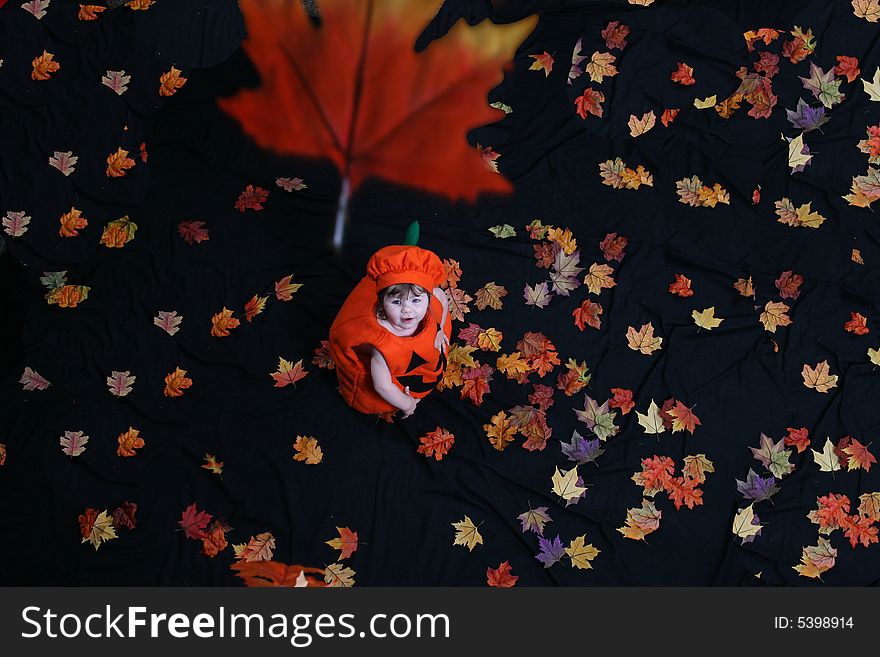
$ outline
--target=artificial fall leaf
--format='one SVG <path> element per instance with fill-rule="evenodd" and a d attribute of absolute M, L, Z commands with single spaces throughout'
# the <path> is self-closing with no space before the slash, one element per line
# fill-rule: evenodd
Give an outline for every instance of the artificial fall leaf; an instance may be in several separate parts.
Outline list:
<path fill-rule="evenodd" d="M 839 63 L 833 69 L 835 75 L 846 77 L 848 82 L 851 83 L 857 79 L 860 72 L 859 61 L 856 57 L 841 55 L 835 57 Z M 878 11 L 880 11 L 880 7 L 878 7 Z"/>
<path fill-rule="evenodd" d="M 528 55 L 535 60 L 529 68 L 529 70 L 543 70 L 545 73 L 545 77 L 549 76 L 553 66 L 554 60 L 550 54 L 545 51 L 543 53 L 536 55 Z"/>
<path fill-rule="evenodd" d="M 288 192 L 295 191 L 300 191 L 309 187 L 303 181 L 303 179 L 299 178 L 280 177 L 276 179 L 276 185 Z"/>
<path fill-rule="evenodd" d="M 546 239 L 558 245 L 566 255 L 572 255 L 577 249 L 577 245 L 576 240 L 570 228 L 562 228 L 548 227 Z"/>
<path fill-rule="evenodd" d="M 31 217 L 26 215 L 24 211 L 15 212 L 11 211 L 7 211 L 6 215 L 2 220 L 2 224 L 7 235 L 14 238 L 21 237 L 27 232 Z"/>
<path fill-rule="evenodd" d="M 482 160 L 486 168 L 494 173 L 500 173 L 498 167 L 497 161 L 500 156 L 500 153 L 495 152 L 492 147 L 483 147 L 478 142 L 476 149 L 479 153 Z"/>
<path fill-rule="evenodd" d="M 490 392 L 490 382 L 492 378 L 492 373 L 490 365 L 482 365 L 484 366 L 473 368 L 464 368 L 461 373 L 462 383 L 462 388 L 460 392 L 460 398 L 470 400 L 474 405 L 478 406 L 482 404 L 484 395 Z"/>
<path fill-rule="evenodd" d="M 651 111 L 644 113 L 640 119 L 634 115 L 630 115 L 628 122 L 628 125 L 630 129 L 630 136 L 635 137 L 643 135 L 654 127 L 656 119 L 656 117 L 652 109 Z"/>
<path fill-rule="evenodd" d="M 609 53 L 602 53 L 597 51 L 593 53 L 589 62 L 586 64 L 585 69 L 590 76 L 592 82 L 601 83 L 605 77 L 612 77 L 617 75 L 618 71 L 614 64 L 616 57 Z"/>
<path fill-rule="evenodd" d="M 499 452 L 504 450 L 514 439 L 516 429 L 512 424 L 510 419 L 504 411 L 500 412 L 492 416 L 489 424 L 483 425 L 483 430 L 485 431 L 491 445 Z"/>
<path fill-rule="evenodd" d="M 880 542 L 880 538 L 878 538 L 878 527 L 873 525 L 873 520 L 866 517 L 856 516 L 848 516 L 842 527 L 844 530 L 844 534 L 850 541 L 852 548 L 860 543 L 865 547 Z"/>
<path fill-rule="evenodd" d="M 586 539 L 586 535 L 581 535 L 570 542 L 569 546 L 565 548 L 565 553 L 570 557 L 572 565 L 579 569 L 592 569 L 591 562 L 601 552 L 591 544 L 584 544 Z"/>
<path fill-rule="evenodd" d="M 598 317 L 603 313 L 603 309 L 601 305 L 586 298 L 579 307 L 572 311 L 572 315 L 576 326 L 582 331 L 588 325 L 595 329 L 601 328 L 601 319 Z"/>
<path fill-rule="evenodd" d="M 717 104 L 717 95 L 714 94 L 704 99 L 694 99 L 693 104 L 695 108 L 700 109 L 707 109 L 714 108 Z"/>
<path fill-rule="evenodd" d="M 729 204 L 729 194 L 720 184 L 716 183 L 711 187 L 704 185 L 698 176 L 695 175 L 690 178 L 685 178 L 676 182 L 676 191 L 679 197 L 679 202 L 694 207 L 715 207 L 718 203 Z"/>
<path fill-rule="evenodd" d="M 186 371 L 177 366 L 175 370 L 165 376 L 164 381 L 166 385 L 163 391 L 164 396 L 169 397 L 178 397 L 183 396 L 183 390 L 192 386 L 192 380 L 186 377 Z"/>
<path fill-rule="evenodd" d="M 64 214 L 60 218 L 60 224 L 59 235 L 63 237 L 74 237 L 79 235 L 79 229 L 85 228 L 88 224 L 87 218 L 81 216 L 82 211 L 72 207 L 70 211 Z"/>
<path fill-rule="evenodd" d="M 112 371 L 110 376 L 107 377 L 106 382 L 112 395 L 119 397 L 123 397 L 129 394 L 137 377 L 131 375 L 130 371 Z"/>
<path fill-rule="evenodd" d="M 880 1 L 876 0 L 852 0 L 851 2 L 855 16 L 864 19 L 869 22 L 874 23 L 880 21 Z"/>
<path fill-rule="evenodd" d="M 508 588 L 513 587 L 518 580 L 518 576 L 512 574 L 509 561 L 504 561 L 496 568 L 487 568 L 487 583 L 489 587 Z"/>
<path fill-rule="evenodd" d="M 553 485 L 551 490 L 566 501 L 576 499 L 585 493 L 587 489 L 578 485 L 578 479 L 577 466 L 563 473 L 556 466 L 554 474 L 551 478 Z"/>
<path fill-rule="evenodd" d="M 132 457 L 136 455 L 136 450 L 144 446 L 145 442 L 139 435 L 139 430 L 129 427 L 129 430 L 119 435 L 117 439 L 118 445 L 116 455 L 123 457 Z"/>
<path fill-rule="evenodd" d="M 91 288 L 79 285 L 64 285 L 53 289 L 45 297 L 48 304 L 71 308 L 76 307 L 80 301 L 86 299 Z"/>
<path fill-rule="evenodd" d="M 335 563 L 326 566 L 324 570 L 324 580 L 329 587 L 333 587 L 346 588 L 354 586 L 354 582 L 355 571 L 349 567 L 344 566 L 340 563 Z"/>
<path fill-rule="evenodd" d="M 490 327 L 481 332 L 477 336 L 477 346 L 484 351 L 499 351 L 503 334 L 495 329 Z"/>
<path fill-rule="evenodd" d="M 858 509 L 859 514 L 868 518 L 873 521 L 880 520 L 880 492 L 864 493 L 859 497 L 860 503 Z"/>
<path fill-rule="evenodd" d="M 274 536 L 269 532 L 264 532 L 250 538 L 247 544 L 233 545 L 233 549 L 237 560 L 244 562 L 262 562 L 271 561 L 276 546 Z"/>
<path fill-rule="evenodd" d="M 803 143 L 803 133 L 790 140 L 786 139 L 788 142 L 788 165 L 791 169 L 792 173 L 803 171 L 805 167 L 811 163 L 812 155 L 809 151 L 809 147 Z"/>
<path fill-rule="evenodd" d="M 206 462 L 201 467 L 210 471 L 214 474 L 222 474 L 223 462 L 221 461 L 217 461 L 215 455 L 207 453 L 203 457 Z"/>
<path fill-rule="evenodd" d="M 622 415 L 626 415 L 634 408 L 635 404 L 633 400 L 633 394 L 632 390 L 619 388 L 611 388 L 610 391 L 613 395 L 613 398 L 609 400 L 609 407 L 613 408 L 617 408 L 621 410 Z"/>
<path fill-rule="evenodd" d="M 43 390 L 49 387 L 51 383 L 30 367 L 25 367 L 25 368 L 19 382 L 23 384 L 23 390 L 27 391 L 38 390 Z"/>
<path fill-rule="evenodd" d="M 126 75 L 124 70 L 115 71 L 107 70 L 105 75 L 101 79 L 102 84 L 112 90 L 118 95 L 124 94 L 128 89 L 128 85 L 131 80 L 131 75 Z"/>
<path fill-rule="evenodd" d="M 670 80 L 684 86 L 694 85 L 696 81 L 693 76 L 693 68 L 685 63 L 683 62 L 677 62 L 677 68 L 670 76 Z"/>
<path fill-rule="evenodd" d="M 672 431 L 674 433 L 680 431 L 686 430 L 693 435 L 695 427 L 701 425 L 699 418 L 693 413 L 693 407 L 687 407 L 679 401 L 676 400 L 674 407 L 667 412 L 673 418 Z"/>
<path fill-rule="evenodd" d="M 496 369 L 500 372 L 506 375 L 507 379 L 517 379 L 522 375 L 526 374 L 529 370 L 528 361 L 521 356 L 520 352 L 514 352 L 509 355 L 501 354 L 496 361 Z"/>
<path fill-rule="evenodd" d="M 456 532 L 452 546 L 461 545 L 466 547 L 471 551 L 479 544 L 483 544 L 483 539 L 478 530 L 469 516 L 465 515 L 463 520 L 457 522 L 451 523 Z"/>
<path fill-rule="evenodd" d="M 874 164 L 880 164 L 880 125 L 867 126 L 866 130 L 868 139 L 858 141 L 858 147 L 860 151 L 869 155 L 869 163 Z"/>
<path fill-rule="evenodd" d="M 637 189 L 642 185 L 653 186 L 653 178 L 650 172 L 645 169 L 643 165 L 639 165 L 634 169 L 627 167 L 621 158 L 618 157 L 613 160 L 607 160 L 598 164 L 600 175 L 603 180 L 603 184 L 618 189 Z"/>
<path fill-rule="evenodd" d="M 434 15 L 438 2 L 401 3 L 393 0 L 353 3 L 346 0 L 325 0 L 320 6 L 321 26 L 313 25 L 301 3 L 258 0 L 242 4 L 248 35 L 243 47 L 262 75 L 263 85 L 219 102 L 222 108 L 238 119 L 259 145 L 286 154 L 329 158 L 349 182 L 349 192 L 355 192 L 366 177 L 374 176 L 453 197 L 475 198 L 480 191 L 510 191 L 509 182 L 485 168 L 465 139 L 467 130 L 497 120 L 500 112 L 486 105 L 486 92 L 501 81 L 501 65 L 510 59 L 520 42 L 536 24 L 534 17 L 509 25 L 495 25 L 486 20 L 473 29 L 460 22 L 426 51 L 418 54 L 412 45 Z"/>
<path fill-rule="evenodd" d="M 754 298 L 755 294 L 751 275 L 748 279 L 740 278 L 732 285 L 738 291 L 741 296 Z"/>
<path fill-rule="evenodd" d="M 841 469 L 840 460 L 835 451 L 834 445 L 829 437 L 826 441 L 821 452 L 815 450 L 811 450 L 815 462 L 819 465 L 820 471 L 827 472 L 833 472 Z"/>
<path fill-rule="evenodd" d="M 705 473 L 715 473 L 714 465 L 711 461 L 707 459 L 705 454 L 697 454 L 684 457 L 684 464 L 682 468 L 682 474 L 698 483 L 702 483 L 706 480 Z"/>
<path fill-rule="evenodd" d="M 872 203 L 880 197 L 880 169 L 869 167 L 865 176 L 854 176 L 852 180 L 851 193 L 842 197 L 851 205 L 857 207 L 866 207 L 870 208 Z"/>
<path fill-rule="evenodd" d="M 868 95 L 870 100 L 875 102 L 880 101 L 880 66 L 875 71 L 872 81 L 870 82 L 864 79 L 862 79 L 864 90 Z"/>
<path fill-rule="evenodd" d="M 72 151 L 61 152 L 56 150 L 49 159 L 49 164 L 53 167 L 60 171 L 63 175 L 68 176 L 73 173 L 78 160 L 77 156 L 73 155 Z"/>
<path fill-rule="evenodd" d="M 505 239 L 516 236 L 516 231 L 514 227 L 508 224 L 502 224 L 491 227 L 488 229 L 496 238 Z"/>
<path fill-rule="evenodd" d="M 179 326 L 183 320 L 183 316 L 178 316 L 176 311 L 159 311 L 157 317 L 152 318 L 154 325 L 158 326 L 164 330 L 170 335 L 173 335 L 179 331 Z"/>
<path fill-rule="evenodd" d="M 797 299 L 800 294 L 800 287 L 804 280 L 802 275 L 795 274 L 791 271 L 784 271 L 775 282 L 775 284 L 780 293 L 780 298 L 786 298 Z"/>
<path fill-rule="evenodd" d="M 81 533 L 83 537 L 81 542 L 88 542 L 93 545 L 96 551 L 100 546 L 104 542 L 117 538 L 111 517 L 107 515 L 106 510 L 96 514 L 94 509 L 86 509 L 84 515 L 80 515 L 78 519 L 80 523 Z"/>
<path fill-rule="evenodd" d="M 335 527 L 340 535 L 336 538 L 324 542 L 334 549 L 340 550 L 339 560 L 346 559 L 350 557 L 358 548 L 358 536 L 357 532 L 352 531 L 347 527 Z"/>
<path fill-rule="evenodd" d="M 821 574 L 832 568 L 835 564 L 837 553 L 837 549 L 832 547 L 829 541 L 819 536 L 818 545 L 805 547 L 802 549 L 801 563 L 792 567 L 802 576 L 813 578 L 820 578 Z"/>
<path fill-rule="evenodd" d="M 791 446 L 796 447 L 798 453 L 802 453 L 811 442 L 809 436 L 807 427 L 803 427 L 799 429 L 788 427 L 786 430 L 788 431 L 788 435 L 784 439 L 784 444 L 787 446 Z"/>
<path fill-rule="evenodd" d="M 239 326 L 241 322 L 233 316 L 233 311 L 228 309 L 224 306 L 220 312 L 212 316 L 211 320 L 212 326 L 211 331 L 211 335 L 215 337 L 225 337 L 230 335 L 229 331 Z"/>
<path fill-rule="evenodd" d="M 614 287 L 616 283 L 612 276 L 614 269 L 607 264 L 593 263 L 590 267 L 587 275 L 584 280 L 584 283 L 587 287 L 590 293 L 599 295 L 602 289 Z"/>
<path fill-rule="evenodd" d="M 111 514 L 114 528 L 117 529 L 121 528 L 134 529 L 137 525 L 136 515 L 137 509 L 137 504 L 130 502 L 123 502 L 120 506 L 114 509 Z"/>
<path fill-rule="evenodd" d="M 652 501 L 643 499 L 641 508 L 631 508 L 627 510 L 626 526 L 617 529 L 625 538 L 629 538 L 635 540 L 644 540 L 644 537 L 659 528 L 662 512 L 656 509 Z"/>
<path fill-rule="evenodd" d="M 470 308 L 467 304 L 474 299 L 462 289 L 457 287 L 453 288 L 450 287 L 445 290 L 447 296 L 449 312 L 450 317 L 455 321 L 464 321 L 464 315 L 470 312 Z"/>
<path fill-rule="evenodd" d="M 229 567 L 241 578 L 247 587 L 325 587 L 324 577 L 325 569 L 290 565 L 275 561 L 258 561 L 254 562 L 236 561 Z"/>
<path fill-rule="evenodd" d="M 763 41 L 764 45 L 768 45 L 779 37 L 781 31 L 771 28 L 761 28 L 754 31 L 752 30 L 742 33 L 747 43 L 747 47 L 750 52 L 754 49 L 754 44 L 758 41 Z"/>
<path fill-rule="evenodd" d="M 674 504 L 676 509 L 680 509 L 684 504 L 690 509 L 703 504 L 702 495 L 702 490 L 698 487 L 698 483 L 693 479 L 681 477 L 675 477 L 670 480 L 668 487 L 668 494 L 669 498 Z"/>
<path fill-rule="evenodd" d="M 694 293 L 691 286 L 692 280 L 681 274 L 675 274 L 675 280 L 669 284 L 668 289 L 669 292 L 684 298 L 692 296 Z"/>
<path fill-rule="evenodd" d="M 205 535 L 205 531 L 213 516 L 205 511 L 198 511 L 195 501 L 184 510 L 178 524 L 183 530 L 185 535 L 188 539 L 201 540 Z"/>
<path fill-rule="evenodd" d="M 269 191 L 261 187 L 248 184 L 244 190 L 239 195 L 233 207 L 243 213 L 248 209 L 259 211 L 264 209 L 263 203 L 268 199 Z"/>
<path fill-rule="evenodd" d="M 663 337 L 654 337 L 654 328 L 651 322 L 642 325 L 638 331 L 632 326 L 628 327 L 626 336 L 629 348 L 642 353 L 648 355 L 661 348 Z"/>
<path fill-rule="evenodd" d="M 181 221 L 178 225 L 178 232 L 187 244 L 200 243 L 209 239 L 209 230 L 204 228 L 206 222 L 193 220 Z"/>
<path fill-rule="evenodd" d="M 768 78 L 772 78 L 778 71 L 779 56 L 773 53 L 763 51 L 758 53 L 759 57 L 758 61 L 753 63 L 753 70 L 764 75 Z"/>
<path fill-rule="evenodd" d="M 803 60 L 816 49 L 815 39 L 810 27 L 805 34 L 800 26 L 795 25 L 793 30 L 790 33 L 793 38 L 784 42 L 782 52 L 783 56 L 788 57 L 790 62 L 794 64 L 798 63 Z"/>
<path fill-rule="evenodd" d="M 255 295 L 245 304 L 246 321 L 251 322 L 253 318 L 264 310 L 268 295 L 262 297 Z"/>
<path fill-rule="evenodd" d="M 857 440 L 853 438 L 850 445 L 842 449 L 849 457 L 847 465 L 847 470 L 864 469 L 866 472 L 870 470 L 872 464 L 877 462 L 876 458 L 869 451 L 867 446 L 862 444 Z"/>
<path fill-rule="evenodd" d="M 760 524 L 754 524 L 755 515 L 752 503 L 744 509 L 739 510 L 734 517 L 732 532 L 737 536 L 744 539 L 758 535 L 761 530 Z"/>
<path fill-rule="evenodd" d="M 38 81 L 44 81 L 50 79 L 52 73 L 57 72 L 60 68 L 60 64 L 54 60 L 54 54 L 44 50 L 42 54 L 32 60 L 32 65 L 33 69 L 31 73 L 31 79 Z"/>
<path fill-rule="evenodd" d="M 417 449 L 417 453 L 423 454 L 427 457 L 433 456 L 438 462 L 446 455 L 453 444 L 455 439 L 453 434 L 446 430 L 438 426 L 432 431 L 425 434 L 419 438 L 421 444 Z"/>
<path fill-rule="evenodd" d="M 116 152 L 111 154 L 106 158 L 107 166 L 105 170 L 106 177 L 121 177 L 126 175 L 127 170 L 135 166 L 135 161 L 128 157 L 128 151 L 118 147 Z"/>
<path fill-rule="evenodd" d="M 880 347 L 876 348 L 868 348 L 867 353 L 869 360 L 876 366 L 880 366 Z"/>
<path fill-rule="evenodd" d="M 170 70 L 164 73 L 160 77 L 160 86 L 158 92 L 160 96 L 167 97 L 171 96 L 187 82 L 187 78 L 181 77 L 182 71 L 173 66 Z"/>
<path fill-rule="evenodd" d="M 845 96 L 839 92 L 839 87 L 842 81 L 835 79 L 833 70 L 825 71 L 811 62 L 810 67 L 810 75 L 808 78 L 800 77 L 804 88 L 810 91 L 826 108 L 830 108 L 839 103 L 843 100 Z"/>
<path fill-rule="evenodd" d="M 51 0 L 28 0 L 21 5 L 21 8 L 32 14 L 37 20 L 41 20 L 46 15 L 48 6 L 49 6 Z M 5 5 L 5 0 L 0 5 L 1 8 L 4 3 Z"/>
<path fill-rule="evenodd" d="M 616 21 L 610 21 L 606 27 L 600 33 L 605 42 L 608 49 L 614 49 L 623 50 L 627 44 L 626 39 L 630 32 L 630 28 L 626 25 L 622 24 Z"/>
<path fill-rule="evenodd" d="M 664 127 L 668 127 L 675 119 L 681 110 L 677 108 L 668 108 L 663 111 L 661 118 L 661 122 Z"/>
<path fill-rule="evenodd" d="M 475 305 L 479 310 L 483 310 L 487 307 L 497 310 L 502 309 L 503 303 L 501 299 L 508 294 L 507 290 L 502 286 L 497 285 L 493 280 L 475 292 Z"/>
<path fill-rule="evenodd" d="M 715 318 L 715 310 L 714 306 L 698 312 L 697 310 L 692 311 L 692 317 L 696 325 L 707 330 L 711 330 L 718 327 L 723 322 L 723 318 Z"/>
<path fill-rule="evenodd" d="M 552 295 L 546 282 L 542 282 L 533 286 L 525 285 L 523 293 L 527 306 L 531 306 L 539 308 L 544 308 L 551 302 Z"/>
<path fill-rule="evenodd" d="M 843 328 L 847 331 L 859 336 L 868 334 L 870 331 L 867 326 L 867 318 L 859 313 L 855 312 L 851 312 L 851 319 L 844 323 Z"/>
<path fill-rule="evenodd" d="M 724 119 L 729 119 L 740 106 L 741 101 L 743 100 L 743 95 L 735 93 L 723 101 L 715 105 L 714 108 L 720 117 Z"/>
<path fill-rule="evenodd" d="M 819 525 L 819 534 L 829 534 L 833 531 L 842 527 L 847 522 L 850 509 L 850 499 L 845 495 L 830 493 L 828 495 L 819 497 L 817 499 L 818 508 L 807 513 L 807 518 L 812 522 Z"/>
<path fill-rule="evenodd" d="M 320 464 L 323 458 L 323 453 L 316 438 L 304 436 L 297 436 L 292 448 L 296 451 L 293 457 L 294 461 L 302 461 L 309 465 Z"/>
<path fill-rule="evenodd" d="M 838 375 L 830 375 L 830 369 L 827 360 L 823 360 L 814 367 L 804 364 L 802 372 L 802 376 L 806 387 L 814 389 L 818 392 L 822 393 L 826 393 L 831 389 L 837 386 Z"/>
<path fill-rule="evenodd" d="M 59 439 L 64 454 L 68 456 L 73 457 L 81 455 L 86 449 L 85 445 L 89 440 L 89 436 L 85 435 L 83 431 L 65 431 L 63 436 Z"/>
<path fill-rule="evenodd" d="M 110 248 L 120 248 L 129 242 L 134 239 L 134 235 L 139 226 L 126 215 L 118 219 L 110 222 L 105 226 L 101 236 L 100 243 Z"/>
<path fill-rule="evenodd" d="M 292 275 L 288 275 L 277 281 L 276 281 L 274 286 L 276 297 L 279 301 L 289 301 L 292 299 L 292 295 L 298 291 L 302 286 L 303 284 L 292 283 Z"/>
<path fill-rule="evenodd" d="M 6 443 L 0 443 L 0 466 L 4 466 L 6 464 L 7 448 Z"/>
<path fill-rule="evenodd" d="M 660 414 L 660 409 L 652 398 L 646 414 L 635 411 L 639 425 L 643 427 L 646 434 L 656 434 L 663 433 L 666 429 L 662 418 Z"/>
<path fill-rule="evenodd" d="M 783 438 L 776 442 L 764 434 L 761 434 L 760 441 L 760 445 L 758 448 L 752 447 L 749 448 L 756 459 L 762 463 L 774 477 L 780 479 L 793 471 L 795 466 L 788 461 L 793 451 L 783 449 L 784 442 Z"/>
<path fill-rule="evenodd" d="M 599 244 L 599 246 L 607 260 L 621 262 L 625 254 L 625 249 L 628 244 L 628 239 L 624 236 L 620 236 L 615 232 L 607 234 Z"/>
<path fill-rule="evenodd" d="M 779 326 L 789 326 L 792 322 L 787 314 L 789 307 L 784 303 L 771 301 L 766 304 L 759 318 L 765 329 L 773 334 Z"/>
<path fill-rule="evenodd" d="M 601 103 L 605 101 L 605 97 L 603 93 L 588 86 L 581 95 L 574 100 L 576 112 L 582 119 L 586 119 L 588 114 L 601 118 L 603 115 L 603 108 Z"/>
<path fill-rule="evenodd" d="M 228 543 L 225 537 L 226 530 L 221 522 L 215 521 L 207 528 L 202 539 L 202 543 L 201 553 L 211 558 L 215 557 L 220 552 L 227 547 Z"/>

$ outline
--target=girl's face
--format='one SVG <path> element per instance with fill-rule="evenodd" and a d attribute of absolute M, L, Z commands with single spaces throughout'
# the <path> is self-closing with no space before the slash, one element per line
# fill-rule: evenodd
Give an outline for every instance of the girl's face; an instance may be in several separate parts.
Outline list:
<path fill-rule="evenodd" d="M 388 322 L 397 329 L 403 331 L 411 330 L 418 326 L 428 310 L 429 302 L 427 293 L 416 295 L 407 294 L 395 296 L 385 296 L 383 300 L 383 308 Z"/>

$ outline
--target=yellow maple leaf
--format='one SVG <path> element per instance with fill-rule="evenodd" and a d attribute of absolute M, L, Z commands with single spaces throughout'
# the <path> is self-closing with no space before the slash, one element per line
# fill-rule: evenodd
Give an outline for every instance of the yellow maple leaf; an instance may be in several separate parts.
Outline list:
<path fill-rule="evenodd" d="M 860 503 L 858 509 L 859 514 L 867 517 L 873 520 L 880 520 L 880 492 L 873 492 L 869 493 L 866 493 L 859 496 Z"/>
<path fill-rule="evenodd" d="M 698 483 L 702 483 L 706 481 L 705 473 L 714 473 L 715 471 L 713 462 L 707 459 L 705 454 L 697 454 L 684 457 L 684 464 L 682 468 L 682 473 L 686 476 Z"/>
<path fill-rule="evenodd" d="M 806 364 L 803 365 L 802 376 L 806 387 L 814 389 L 822 394 L 837 386 L 838 375 L 830 375 L 830 369 L 827 360 L 823 360 L 813 368 Z"/>
<path fill-rule="evenodd" d="M 292 446 L 296 452 L 292 459 L 296 461 L 303 461 L 307 464 L 313 465 L 321 463 L 323 457 L 323 453 L 316 438 L 298 435 Z"/>
<path fill-rule="evenodd" d="M 569 555 L 572 565 L 579 569 L 592 569 L 591 562 L 601 552 L 591 544 L 585 545 L 585 535 L 581 535 L 570 542 L 569 546 L 564 549 L 565 553 Z"/>
<path fill-rule="evenodd" d="M 697 326 L 709 330 L 711 330 L 719 326 L 722 322 L 724 318 L 715 318 L 715 307 L 713 306 L 705 309 L 699 312 L 696 310 L 692 310 L 692 318 Z"/>
<path fill-rule="evenodd" d="M 868 348 L 867 353 L 869 360 L 875 365 L 880 366 L 880 346 L 877 348 Z"/>
<path fill-rule="evenodd" d="M 181 76 L 182 71 L 173 66 L 170 70 L 160 76 L 160 80 L 159 95 L 166 97 L 172 95 L 186 83 L 187 79 Z"/>
<path fill-rule="evenodd" d="M 120 248 L 133 239 L 138 225 L 132 221 L 126 214 L 119 219 L 109 222 L 105 227 L 102 234 L 100 242 L 109 248 Z"/>
<path fill-rule="evenodd" d="M 354 570 L 340 563 L 336 563 L 325 566 L 325 575 L 324 579 L 329 587 L 351 587 L 355 584 L 354 580 L 355 572 Z"/>
<path fill-rule="evenodd" d="M 739 510 L 735 516 L 732 530 L 735 535 L 744 538 L 751 536 L 755 536 L 761 529 L 761 525 L 753 525 L 754 514 L 753 505 L 751 504 L 744 509 Z"/>
<path fill-rule="evenodd" d="M 289 301 L 292 299 L 292 295 L 300 289 L 303 284 L 291 283 L 292 275 L 289 275 L 284 277 L 275 283 L 275 290 L 276 298 L 281 301 Z"/>
<path fill-rule="evenodd" d="M 577 244 L 576 239 L 569 228 L 564 228 L 548 227 L 546 239 L 559 245 L 563 252 L 567 255 L 571 255 L 577 248 Z"/>
<path fill-rule="evenodd" d="M 880 19 L 880 2 L 877 0 L 853 0 L 851 1 L 855 17 L 862 18 L 871 23 L 878 22 Z"/>
<path fill-rule="evenodd" d="M 457 343 L 453 343 L 449 347 L 447 354 L 448 365 L 458 365 L 464 367 L 480 367 L 471 355 L 477 348 L 469 345 L 461 345 Z"/>
<path fill-rule="evenodd" d="M 695 98 L 693 102 L 695 108 L 700 109 L 707 109 L 715 107 L 717 103 L 717 95 L 714 94 L 702 100 Z"/>
<path fill-rule="evenodd" d="M 787 313 L 789 308 L 784 302 L 771 302 L 766 304 L 764 309 L 759 318 L 765 329 L 770 332 L 774 333 L 779 326 L 789 326 L 792 322 Z"/>
<path fill-rule="evenodd" d="M 489 439 L 490 444 L 498 451 L 503 451 L 514 439 L 516 429 L 511 423 L 510 419 L 504 411 L 500 412 L 492 416 L 489 424 L 483 425 L 483 429 L 486 433 Z"/>
<path fill-rule="evenodd" d="M 496 369 L 506 375 L 508 379 L 516 379 L 530 370 L 529 365 L 527 360 L 522 357 L 521 353 L 517 351 L 509 355 L 501 354 L 496 361 Z"/>
<path fill-rule="evenodd" d="M 642 353 L 648 355 L 661 348 L 663 337 L 654 337 L 654 328 L 651 322 L 643 325 L 638 331 L 632 326 L 628 327 L 626 336 L 629 348 Z"/>
<path fill-rule="evenodd" d="M 732 285 L 743 297 L 750 297 L 754 298 L 755 294 L 751 275 L 748 279 L 740 278 Z"/>
<path fill-rule="evenodd" d="M 582 494 L 586 492 L 586 488 L 577 485 L 578 474 L 576 466 L 571 469 L 563 473 L 556 466 L 554 475 L 552 475 L 551 480 L 553 484 L 552 491 L 567 501 L 578 498 Z"/>
<path fill-rule="evenodd" d="M 255 537 L 251 537 L 247 544 L 233 544 L 233 549 L 237 560 L 247 562 L 268 561 L 272 560 L 273 554 L 275 547 L 275 537 L 269 532 L 259 534 Z"/>
<path fill-rule="evenodd" d="M 614 65 L 616 57 L 609 53 L 603 53 L 598 51 L 593 53 L 590 60 L 586 65 L 585 70 L 590 76 L 591 82 L 602 82 L 605 77 L 612 77 L 617 75 L 618 71 Z"/>
<path fill-rule="evenodd" d="M 490 327 L 484 330 L 477 335 L 477 343 L 480 349 L 486 351 L 499 351 L 503 334 L 495 329 Z"/>
<path fill-rule="evenodd" d="M 241 322 L 233 316 L 233 311 L 228 309 L 224 306 L 220 312 L 212 316 L 211 320 L 212 326 L 211 331 L 211 335 L 215 337 L 225 337 L 230 335 L 229 331 L 239 326 Z"/>
<path fill-rule="evenodd" d="M 97 550 L 102 543 L 117 538 L 113 524 L 112 518 L 108 516 L 106 511 L 102 511 L 95 520 L 91 528 L 87 537 L 83 537 L 82 542 L 88 541 Z"/>
<path fill-rule="evenodd" d="M 811 449 L 815 461 L 820 468 L 820 471 L 827 472 L 833 472 L 841 469 L 839 458 L 834 449 L 834 445 L 828 436 L 821 452 Z"/>
<path fill-rule="evenodd" d="M 820 537 L 817 546 L 810 546 L 802 548 L 801 564 L 792 567 L 802 576 L 813 578 L 820 578 L 821 574 L 834 566 L 837 554 L 837 549 L 832 547 L 829 541 Z"/>
<path fill-rule="evenodd" d="M 614 271 L 612 267 L 606 264 L 593 263 L 590 267 L 586 276 L 583 282 L 587 287 L 590 293 L 599 295 L 602 289 L 614 287 L 617 284 L 611 275 Z"/>
<path fill-rule="evenodd" d="M 135 166 L 135 160 L 128 157 L 128 151 L 118 147 L 116 152 L 112 153 L 106 158 L 107 166 L 105 170 L 106 177 L 121 177 L 126 175 L 127 170 Z"/>
<path fill-rule="evenodd" d="M 651 130 L 655 126 L 656 118 L 653 110 L 644 113 L 640 119 L 634 115 L 630 115 L 628 122 L 631 137 L 636 137 L 640 136 Z"/>
<path fill-rule="evenodd" d="M 483 544 L 483 539 L 478 530 L 469 516 L 465 515 L 462 521 L 451 523 L 456 532 L 452 546 L 459 545 L 466 546 L 471 552 L 477 544 Z"/>
<path fill-rule="evenodd" d="M 479 310 L 483 310 L 487 307 L 497 310 L 502 309 L 503 303 L 500 299 L 508 294 L 507 290 L 502 286 L 497 285 L 493 281 L 488 283 L 475 292 L 475 297 L 476 301 L 475 304 Z"/>

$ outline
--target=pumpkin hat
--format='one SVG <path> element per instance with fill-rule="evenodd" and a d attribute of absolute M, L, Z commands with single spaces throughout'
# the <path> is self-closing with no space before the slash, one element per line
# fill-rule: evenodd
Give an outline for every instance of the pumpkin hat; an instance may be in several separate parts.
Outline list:
<path fill-rule="evenodd" d="M 378 292 L 391 285 L 406 283 L 416 284 L 429 291 L 440 285 L 445 278 L 444 268 L 438 256 L 431 251 L 416 246 L 419 236 L 418 221 L 411 223 L 407 230 L 404 245 L 390 245 L 379 250 L 368 260 L 366 272 L 368 277 L 376 282 L 376 291 Z"/>

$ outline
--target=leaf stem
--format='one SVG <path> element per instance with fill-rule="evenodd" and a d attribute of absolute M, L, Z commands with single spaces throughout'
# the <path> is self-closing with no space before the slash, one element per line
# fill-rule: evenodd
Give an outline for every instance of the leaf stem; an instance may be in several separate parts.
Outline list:
<path fill-rule="evenodd" d="M 334 227 L 333 240 L 332 242 L 334 250 L 338 253 L 341 248 L 344 236 L 344 229 L 347 222 L 348 209 L 348 205 L 350 194 L 350 182 L 347 176 L 342 179 L 342 183 L 339 196 Z"/>

